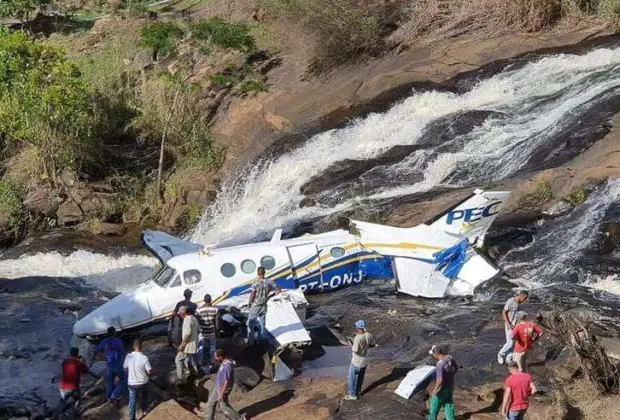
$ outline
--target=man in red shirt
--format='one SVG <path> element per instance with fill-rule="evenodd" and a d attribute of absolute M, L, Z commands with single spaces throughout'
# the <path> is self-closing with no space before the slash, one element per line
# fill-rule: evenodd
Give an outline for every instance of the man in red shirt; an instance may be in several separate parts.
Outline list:
<path fill-rule="evenodd" d="M 88 368 L 81 359 L 78 348 L 72 347 L 70 350 L 70 357 L 64 360 L 62 364 L 62 376 L 59 388 L 61 398 L 55 410 L 52 418 L 57 419 L 70 406 L 69 402 L 72 398 L 74 401 L 74 408 L 78 407 L 81 398 L 80 383 L 82 373 L 88 373 L 98 379 Z"/>
<path fill-rule="evenodd" d="M 524 420 L 526 412 L 529 406 L 529 400 L 530 396 L 535 394 L 537 390 L 530 374 L 519 371 L 518 364 L 514 361 L 507 363 L 510 375 L 505 382 L 505 388 L 501 412 L 504 417 L 509 420 Z"/>
<path fill-rule="evenodd" d="M 517 319 L 518 323 L 512 332 L 512 336 L 515 341 L 513 360 L 517 362 L 519 371 L 525 372 L 527 368 L 527 362 L 526 357 L 527 351 L 531 348 L 533 343 L 543 336 L 543 331 L 541 327 L 533 322 L 527 320 L 527 315 L 524 311 L 517 312 Z"/>

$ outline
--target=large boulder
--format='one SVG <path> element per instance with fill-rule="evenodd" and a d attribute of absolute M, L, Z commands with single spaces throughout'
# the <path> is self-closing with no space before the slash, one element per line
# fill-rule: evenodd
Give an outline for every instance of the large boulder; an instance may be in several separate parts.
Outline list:
<path fill-rule="evenodd" d="M 58 209 L 56 214 L 58 221 L 61 226 L 69 226 L 77 224 L 84 220 L 84 214 L 79 205 L 75 201 L 71 200 L 66 200 Z"/>
<path fill-rule="evenodd" d="M 48 188 L 38 189 L 28 192 L 23 202 L 24 206 L 32 213 L 41 214 L 47 217 L 53 216 L 64 201 L 56 192 Z"/>

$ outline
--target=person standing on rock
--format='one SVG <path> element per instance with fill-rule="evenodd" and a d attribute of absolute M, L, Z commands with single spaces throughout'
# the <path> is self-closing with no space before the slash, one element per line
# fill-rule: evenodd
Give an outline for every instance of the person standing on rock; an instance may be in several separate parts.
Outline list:
<path fill-rule="evenodd" d="M 352 354 L 352 358 L 349 370 L 348 379 L 348 392 L 344 399 L 347 400 L 358 400 L 361 396 L 361 391 L 367 367 L 368 367 L 367 352 L 370 347 L 375 347 L 376 345 L 374 338 L 367 330 L 367 326 L 366 322 L 362 320 L 358 320 L 355 324 L 356 330 L 356 334 L 351 346 Z"/>
<path fill-rule="evenodd" d="M 534 395 L 537 391 L 531 375 L 519 371 L 519 365 L 514 361 L 510 361 L 508 365 L 510 376 L 506 379 L 503 399 L 501 411 L 503 417 L 509 420 L 524 420 L 526 412 L 529 406 L 529 402 L 530 396 Z"/>
<path fill-rule="evenodd" d="M 200 329 L 199 344 L 197 353 L 197 363 L 202 366 L 204 359 L 204 351 L 208 350 L 209 364 L 213 365 L 215 361 L 214 357 L 216 349 L 216 334 L 220 329 L 218 314 L 218 308 L 213 306 L 211 296 L 207 293 L 204 297 L 204 302 L 196 311 L 196 317 L 200 325 Z"/>
<path fill-rule="evenodd" d="M 517 314 L 518 325 L 512 330 L 512 337 L 515 342 L 513 359 L 518 365 L 519 371 L 524 372 L 527 370 L 527 353 L 531 348 L 534 342 L 543 336 L 543 331 L 541 327 L 535 323 L 527 320 L 527 314 L 520 310 Z"/>
<path fill-rule="evenodd" d="M 265 278 L 265 268 L 261 266 L 257 270 L 258 279 L 254 281 L 251 287 L 251 293 L 249 299 L 250 310 L 249 310 L 247 326 L 248 328 L 248 342 L 249 346 L 253 346 L 256 340 L 260 341 L 264 338 L 265 330 L 265 322 L 267 310 L 267 303 L 270 296 L 271 292 L 275 292 L 276 295 L 281 293 L 281 289 L 271 280 Z M 258 335 L 255 340 L 255 332 L 258 331 Z"/>
<path fill-rule="evenodd" d="M 206 405 L 205 420 L 213 420 L 215 415 L 217 405 L 226 418 L 234 420 L 241 420 L 246 418 L 241 415 L 232 408 L 229 403 L 229 397 L 234 384 L 234 367 L 231 361 L 227 356 L 223 349 L 217 349 L 215 354 L 216 362 L 220 365 L 217 374 L 215 384 L 209 395 L 208 401 Z"/>
<path fill-rule="evenodd" d="M 147 356 L 142 353 L 142 340 L 136 339 L 133 344 L 133 352 L 127 355 L 124 362 L 123 367 L 128 372 L 129 402 L 129 408 L 130 420 L 136 420 L 136 401 L 140 400 L 140 408 L 143 416 L 148 412 L 148 388 L 149 376 L 153 374 L 150 362 Z"/>
<path fill-rule="evenodd" d="M 455 410 L 453 401 L 454 385 L 454 379 L 458 369 L 458 365 L 454 359 L 449 355 L 447 346 L 433 346 L 429 352 L 438 361 L 436 365 L 436 379 L 435 384 L 431 393 L 429 420 L 437 420 L 439 414 L 442 408 L 444 409 L 446 420 L 455 420 Z"/>
<path fill-rule="evenodd" d="M 175 307 L 171 318 L 168 325 L 168 335 L 170 344 L 177 348 L 179 347 L 182 340 L 182 326 L 183 320 L 180 318 L 178 313 L 181 306 L 185 306 L 189 314 L 193 315 L 197 308 L 197 304 L 191 301 L 191 298 L 193 293 L 191 289 L 185 289 L 184 293 L 184 299 L 178 302 Z"/>
<path fill-rule="evenodd" d="M 178 380 L 183 380 L 187 377 L 183 374 L 186 367 L 191 373 L 190 366 L 198 373 L 200 368 L 195 363 L 198 346 L 199 323 L 196 318 L 188 313 L 187 307 L 181 306 L 178 311 L 179 317 L 183 320 L 182 331 L 182 341 L 178 348 L 178 351 L 175 360 Z"/>
<path fill-rule="evenodd" d="M 127 383 L 127 379 L 123 368 L 123 364 L 125 356 L 125 350 L 123 342 L 117 337 L 115 328 L 111 326 L 107 331 L 107 337 L 95 348 L 95 352 L 103 352 L 106 359 L 106 372 L 105 383 L 106 397 L 114 403 L 119 403 L 126 390 Z"/>
<path fill-rule="evenodd" d="M 52 418 L 57 420 L 70 406 L 70 401 L 73 400 L 74 409 L 78 408 L 81 398 L 80 383 L 81 379 L 81 375 L 87 373 L 98 379 L 98 377 L 91 372 L 79 355 L 79 349 L 76 347 L 72 347 L 69 354 L 69 358 L 65 359 L 62 364 L 62 374 L 59 387 L 60 395 L 60 400 L 54 411 Z M 52 382 L 55 381 L 53 377 Z"/>
<path fill-rule="evenodd" d="M 505 363 L 513 351 L 514 344 L 514 340 L 512 336 L 512 331 L 517 324 L 516 315 L 519 310 L 521 304 L 522 304 L 527 300 L 529 295 L 527 291 L 521 290 L 515 296 L 509 299 L 504 306 L 502 314 L 505 328 L 506 342 L 499 352 L 497 358 L 498 363 L 501 364 Z"/>

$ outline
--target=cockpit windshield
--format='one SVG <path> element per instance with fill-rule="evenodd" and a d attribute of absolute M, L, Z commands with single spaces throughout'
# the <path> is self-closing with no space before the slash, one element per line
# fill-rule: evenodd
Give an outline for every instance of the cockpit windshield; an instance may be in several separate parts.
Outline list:
<path fill-rule="evenodd" d="M 176 271 L 168 266 L 164 266 L 164 267 L 153 280 L 155 283 L 162 287 L 166 287 L 174 277 L 176 275 Z"/>

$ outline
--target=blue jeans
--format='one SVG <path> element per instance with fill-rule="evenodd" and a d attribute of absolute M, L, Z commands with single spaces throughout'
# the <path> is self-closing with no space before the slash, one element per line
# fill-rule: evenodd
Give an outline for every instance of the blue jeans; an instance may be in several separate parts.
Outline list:
<path fill-rule="evenodd" d="M 148 383 L 141 385 L 129 385 L 129 406 L 130 420 L 136 420 L 136 400 L 139 399 L 140 401 L 140 408 L 143 414 L 147 412 L 148 406 Z"/>
<path fill-rule="evenodd" d="M 256 340 L 260 341 L 263 340 L 265 331 L 265 315 L 260 315 L 255 318 L 248 318 L 247 326 L 248 328 L 248 345 L 253 346 Z M 255 334 L 256 330 L 258 333 L 255 340 Z"/>
<path fill-rule="evenodd" d="M 196 355 L 196 364 L 199 366 L 203 364 L 204 360 L 204 354 L 205 350 L 208 350 L 209 358 L 209 363 L 213 365 L 215 361 L 214 357 L 216 349 L 216 336 L 213 334 L 205 336 L 201 335 L 200 336 L 198 347 Z"/>
<path fill-rule="evenodd" d="M 127 378 L 122 366 L 123 362 L 122 361 L 114 363 L 107 363 L 106 368 L 105 384 L 106 396 L 109 400 L 120 400 L 125 392 L 127 385 Z M 118 378 L 118 382 L 115 386 L 115 379 Z"/>
<path fill-rule="evenodd" d="M 72 406 L 75 409 L 77 409 L 79 405 L 81 394 L 79 389 L 73 390 L 66 390 L 60 389 L 60 400 L 54 411 L 52 418 L 56 419 Z"/>
<path fill-rule="evenodd" d="M 366 368 L 357 367 L 352 364 L 350 366 L 348 377 L 348 394 L 354 396 L 361 397 L 361 389 L 363 384 Z"/>
<path fill-rule="evenodd" d="M 514 343 L 515 345 L 514 340 L 512 337 L 512 330 L 506 326 L 505 325 L 506 342 L 499 352 L 499 354 L 506 358 L 513 353 Z"/>
<path fill-rule="evenodd" d="M 524 420 L 525 418 L 525 414 L 527 410 L 528 409 L 524 409 L 524 410 L 515 411 L 511 411 L 508 413 L 507 420 Z"/>

